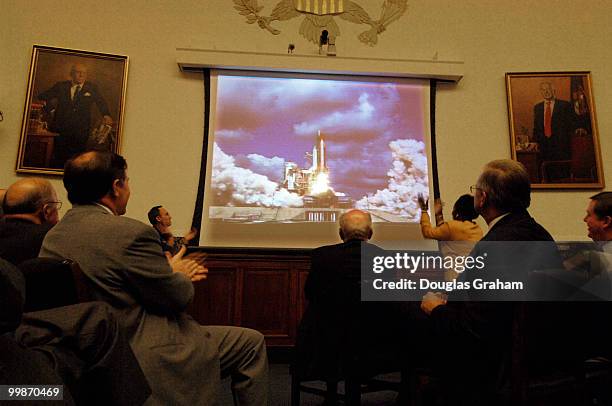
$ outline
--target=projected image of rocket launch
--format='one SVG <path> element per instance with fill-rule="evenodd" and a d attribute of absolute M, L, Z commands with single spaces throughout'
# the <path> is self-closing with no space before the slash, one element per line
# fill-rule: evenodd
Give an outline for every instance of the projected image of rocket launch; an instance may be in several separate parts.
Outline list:
<path fill-rule="evenodd" d="M 305 155 L 306 160 L 311 162 L 311 166 L 307 168 L 301 168 L 294 162 L 286 162 L 282 187 L 293 193 L 296 193 L 303 198 L 304 207 L 315 207 L 330 208 L 334 207 L 347 208 L 351 208 L 352 200 L 344 193 L 335 191 L 331 185 L 329 169 L 327 165 L 326 150 L 326 146 L 324 137 L 319 130 L 314 145 L 312 149 L 312 153 L 308 152 Z"/>
<path fill-rule="evenodd" d="M 395 222 L 418 222 L 418 206 L 415 197 L 420 193 L 428 196 L 428 171 L 424 140 L 423 91 L 421 87 L 409 84 L 338 80 L 218 76 L 212 167 L 209 186 L 209 217 L 214 221 L 250 223 L 273 222 L 312 222 L 335 221 L 342 212 L 351 208 L 359 208 L 371 211 L 374 221 Z"/>

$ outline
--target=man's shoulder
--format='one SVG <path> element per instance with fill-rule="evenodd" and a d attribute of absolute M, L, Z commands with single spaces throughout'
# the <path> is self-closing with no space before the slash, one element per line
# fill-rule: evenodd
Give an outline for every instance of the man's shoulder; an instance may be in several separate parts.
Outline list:
<path fill-rule="evenodd" d="M 71 86 L 71 81 L 67 80 L 65 81 L 60 81 L 56 82 L 54 86 L 60 88 L 70 88 Z"/>
<path fill-rule="evenodd" d="M 340 244 L 335 244 L 322 246 L 315 248 L 311 251 L 311 255 L 314 256 L 320 255 L 324 255 L 340 250 L 343 244 L 344 243 L 338 243 Z"/>
<path fill-rule="evenodd" d="M 116 234 L 120 232 L 123 233 L 130 231 L 133 233 L 154 232 L 153 228 L 140 221 L 127 217 L 114 215 L 106 212 L 104 208 L 93 206 L 76 206 L 69 210 L 62 220 L 58 225 L 66 227 L 75 226 L 83 227 L 88 225 L 96 228 L 100 230 L 111 230 Z"/>
<path fill-rule="evenodd" d="M 312 251 L 312 256 L 343 256 L 352 254 L 359 255 L 362 253 L 373 253 L 385 250 L 370 242 L 358 240 L 353 240 L 345 242 L 318 247 Z"/>
<path fill-rule="evenodd" d="M 485 236 L 482 240 L 489 241 L 554 241 L 549 232 L 541 225 L 526 211 L 509 214 L 498 222 Z"/>
<path fill-rule="evenodd" d="M 555 104 L 557 104 L 557 103 L 562 106 L 567 107 L 571 107 L 571 103 L 568 101 L 560 99 L 555 99 Z"/>
<path fill-rule="evenodd" d="M 53 225 L 47 223 L 43 224 L 38 224 L 27 221 L 20 220 L 4 219 L 6 220 L 0 223 L 0 235 L 10 234 L 16 237 L 15 233 L 32 235 L 37 234 L 46 234 Z"/>
<path fill-rule="evenodd" d="M 89 81 L 85 81 L 82 88 L 82 92 L 85 91 L 97 91 L 97 85 L 93 82 Z"/>

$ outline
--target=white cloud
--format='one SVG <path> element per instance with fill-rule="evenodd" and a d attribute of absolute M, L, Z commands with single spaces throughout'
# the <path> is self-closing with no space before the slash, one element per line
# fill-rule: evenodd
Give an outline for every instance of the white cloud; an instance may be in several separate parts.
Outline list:
<path fill-rule="evenodd" d="M 214 204 L 226 206 L 252 206 L 275 207 L 303 207 L 302 198 L 296 194 L 280 188 L 278 184 L 270 180 L 265 176 L 235 165 L 235 158 L 225 153 L 214 143 L 212 175 L 211 179 L 213 192 L 215 193 Z"/>
<path fill-rule="evenodd" d="M 231 130 L 223 129 L 215 131 L 215 139 L 225 142 L 238 142 L 247 141 L 253 139 L 253 135 L 249 132 L 241 128 L 235 130 Z"/>
<path fill-rule="evenodd" d="M 361 93 L 358 98 L 357 103 L 353 105 L 350 109 L 343 111 L 335 111 L 321 117 L 316 120 L 308 122 L 305 121 L 294 125 L 293 129 L 296 135 L 306 135 L 310 136 L 318 130 L 334 129 L 335 130 L 350 128 L 358 128 L 362 130 L 377 128 L 381 125 L 381 120 L 375 118 L 376 108 L 369 101 L 370 96 L 366 93 Z"/>
<path fill-rule="evenodd" d="M 393 159 L 392 166 L 387 173 L 389 177 L 388 187 L 382 190 L 378 190 L 373 196 L 361 198 L 355 206 L 362 209 L 375 208 L 396 214 L 406 216 L 411 220 L 416 220 L 419 213 L 417 199 L 418 193 L 428 197 L 428 174 L 427 159 L 425 153 L 425 146 L 423 142 L 409 139 L 398 139 L 389 143 Z"/>

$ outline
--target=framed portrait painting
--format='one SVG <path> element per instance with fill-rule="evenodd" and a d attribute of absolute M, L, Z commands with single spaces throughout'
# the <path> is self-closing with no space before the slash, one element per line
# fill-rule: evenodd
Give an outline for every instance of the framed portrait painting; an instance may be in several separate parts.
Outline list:
<path fill-rule="evenodd" d="M 128 56 L 115 55 L 34 45 L 31 62 L 17 162 L 17 172 L 25 172 L 55 174 L 62 174 L 65 161 L 75 154 L 89 150 L 108 150 L 116 152 L 120 150 L 128 66 Z"/>
<path fill-rule="evenodd" d="M 512 158 L 524 164 L 529 173 L 533 188 L 547 189 L 558 188 L 604 188 L 604 182 L 595 110 L 590 72 L 549 72 L 547 73 L 506 73 L 506 83 Z"/>

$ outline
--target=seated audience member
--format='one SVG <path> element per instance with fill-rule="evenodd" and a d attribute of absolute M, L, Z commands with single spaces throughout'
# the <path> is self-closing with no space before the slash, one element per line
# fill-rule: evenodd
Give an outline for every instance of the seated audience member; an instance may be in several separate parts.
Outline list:
<path fill-rule="evenodd" d="M 489 302 L 473 300 L 480 297 L 478 291 L 462 300 L 455 300 L 462 292 L 450 292 L 448 301 L 441 295 L 430 292 L 425 295 L 421 304 L 422 310 L 429 315 L 431 326 L 431 340 L 439 351 L 435 351 L 437 371 L 443 381 L 449 405 L 490 405 L 499 403 L 508 368 L 507 358 L 511 348 L 512 329 L 514 306 L 511 302 Z M 521 281 L 525 273 L 537 269 L 561 268 L 561 260 L 553 244 L 547 245 L 549 252 L 539 252 L 541 246 L 533 244 L 534 240 L 553 242 L 551 235 L 529 215 L 527 209 L 530 204 L 530 179 L 522 164 L 511 160 L 498 160 L 488 162 L 474 187 L 474 207 L 489 225 L 489 231 L 477 244 L 470 255 L 474 257 L 481 256 L 488 251 L 484 269 L 465 270 L 457 280 L 473 282 L 474 278 L 488 278 L 500 269 L 511 269 Z M 497 241 L 515 241 L 524 243 L 491 244 Z M 446 344 L 450 339 L 455 345 L 449 348 Z"/>
<path fill-rule="evenodd" d="M 612 315 L 612 306 L 610 294 L 612 290 L 612 192 L 601 192 L 592 196 L 586 210 L 586 215 L 583 220 L 586 224 L 589 238 L 593 240 L 597 248 L 588 255 L 588 267 L 595 286 L 605 284 L 601 298 L 607 303 L 590 303 L 585 306 L 584 316 L 588 319 L 590 331 L 593 333 L 589 339 L 589 356 L 604 356 L 612 360 L 612 327 L 608 321 Z M 601 288 L 595 291 L 602 292 Z"/>
<path fill-rule="evenodd" d="M 586 215 L 584 218 L 588 231 L 588 236 L 598 245 L 601 252 L 612 254 L 612 192 L 601 192 L 591 197 L 591 199 L 586 211 Z"/>
<path fill-rule="evenodd" d="M 152 392 L 126 338 L 119 328 L 117 320 L 110 312 L 110 308 L 102 302 L 92 302 L 22 314 L 25 291 L 25 283 L 20 271 L 9 263 L 0 259 L 0 385 L 64 385 L 63 401 L 57 404 L 77 404 L 100 405 L 106 404 L 123 405 L 142 405 Z"/>
<path fill-rule="evenodd" d="M 474 208 L 473 197 L 468 194 L 464 194 L 455 202 L 452 213 L 453 220 L 446 222 L 442 221 L 442 206 L 436 201 L 435 208 L 436 220 L 440 219 L 435 229 L 431 224 L 428 212 L 428 202 L 420 194 L 418 197 L 418 202 L 421 209 L 421 215 L 420 224 L 423 237 L 433 239 L 440 241 L 440 250 L 443 256 L 467 256 L 473 248 L 476 242 L 482 238 L 483 232 L 479 225 L 472 221 L 478 217 L 478 215 Z M 452 270 L 445 270 L 445 280 L 449 281 L 455 279 L 459 273 Z"/>
<path fill-rule="evenodd" d="M 197 233 L 196 229 L 192 228 L 186 236 L 182 237 L 175 237 L 170 230 L 172 223 L 172 218 L 169 212 L 162 206 L 155 206 L 149 210 L 148 215 L 149 221 L 159 234 L 163 251 L 168 252 L 172 255 L 176 255 L 183 246 L 187 246 Z"/>
<path fill-rule="evenodd" d="M 66 162 L 63 181 L 73 206 L 64 217 L 46 236 L 40 256 L 72 259 L 78 262 L 86 276 L 93 284 L 92 295 L 111 305 L 126 331 L 132 347 L 153 391 L 149 403 L 159 405 L 208 405 L 217 403 L 223 377 L 231 376 L 235 402 L 240 405 L 265 405 L 267 401 L 267 361 L 264 337 L 258 332 L 244 328 L 220 326 L 201 326 L 183 311 L 195 294 L 193 282 L 204 279 L 207 270 L 192 260 L 182 258 L 184 250 L 169 260 L 164 256 L 158 235 L 151 227 L 124 216 L 130 195 L 129 179 L 126 172 L 127 163 L 120 155 L 106 151 L 91 151 L 77 155 Z"/>
<path fill-rule="evenodd" d="M 58 210 L 61 206 L 54 189 L 49 181 L 37 178 L 26 178 L 16 182 L 7 189 L 4 199 L 4 221 L 0 223 L 0 256 L 14 264 L 18 264 L 28 259 L 37 257 L 41 247 L 44 236 L 59 220 Z"/>
<path fill-rule="evenodd" d="M 361 292 L 360 288 L 362 256 L 384 255 L 385 251 L 368 241 L 372 236 L 372 221 L 369 213 L 354 209 L 346 212 L 339 217 L 339 233 L 343 243 L 320 247 L 312 251 L 311 269 L 305 284 L 305 296 L 309 303 L 301 322 L 298 347 L 298 366 L 303 369 L 298 372 L 303 376 L 316 375 L 330 379 L 339 379 L 351 373 L 376 374 L 379 370 L 387 368 L 395 361 L 400 362 L 400 349 L 407 345 L 400 330 L 402 323 L 398 322 L 399 309 L 397 303 L 387 302 L 361 302 Z M 358 371 L 350 370 L 353 356 L 358 356 Z"/>

